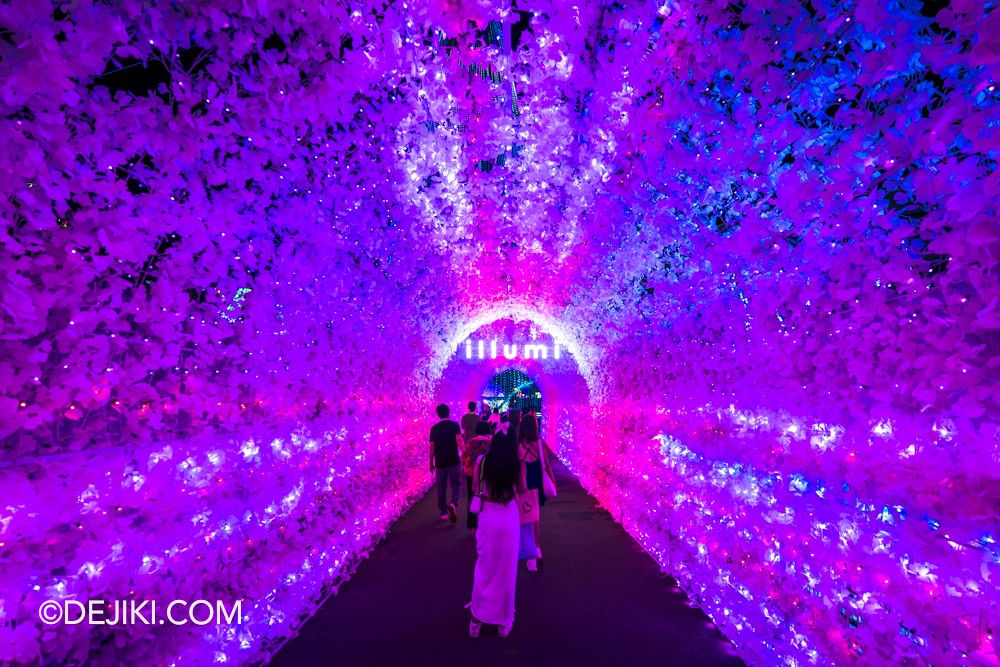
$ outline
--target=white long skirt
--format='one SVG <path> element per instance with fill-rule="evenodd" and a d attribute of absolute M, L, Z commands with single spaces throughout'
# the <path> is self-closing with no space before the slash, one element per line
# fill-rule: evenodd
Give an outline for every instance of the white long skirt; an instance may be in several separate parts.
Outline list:
<path fill-rule="evenodd" d="M 478 557 L 475 568 L 471 607 L 472 614 L 477 619 L 487 624 L 507 625 L 513 623 L 520 529 L 519 511 L 514 501 L 503 505 L 484 501 L 476 532 Z"/>

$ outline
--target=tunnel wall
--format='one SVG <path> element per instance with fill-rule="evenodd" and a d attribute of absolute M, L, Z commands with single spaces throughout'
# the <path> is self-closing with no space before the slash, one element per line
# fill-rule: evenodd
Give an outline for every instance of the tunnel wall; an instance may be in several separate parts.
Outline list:
<path fill-rule="evenodd" d="M 997 290 L 997 66 L 995 36 L 984 36 L 998 14 L 981 3 L 955 3 L 931 12 L 927 4 L 863 2 L 850 7 L 829 3 L 670 5 L 649 30 L 669 39 L 669 57 L 650 57 L 645 38 L 649 15 L 636 5 L 619 12 L 602 74 L 650 103 L 623 107 L 616 84 L 596 90 L 587 107 L 613 127 L 622 108 L 630 113 L 615 136 L 621 170 L 608 179 L 601 215 L 630 223 L 613 239 L 614 253 L 570 294 L 570 318 L 580 339 L 608 351 L 594 371 L 611 379 L 608 392 L 580 420 L 591 424 L 586 440 L 576 439 L 566 461 L 588 488 L 683 585 L 753 665 L 997 664 L 1000 483 Z M 653 70 L 666 78 L 636 76 Z"/>
<path fill-rule="evenodd" d="M 413 305 L 416 293 L 432 299 L 444 289 L 402 249 L 416 221 L 403 204 L 388 202 L 372 186 L 389 187 L 394 168 L 383 163 L 376 183 L 350 156 L 336 124 L 352 125 L 357 109 L 350 97 L 382 76 L 356 64 L 360 51 L 334 64 L 318 53 L 296 52 L 279 65 L 278 46 L 264 43 L 275 30 L 317 45 L 356 28 L 335 15 L 286 15 L 287 5 L 224 3 L 79 3 L 63 11 L 53 3 L 15 2 L 0 6 L 2 91 L 0 241 L 0 664 L 256 664 L 270 656 L 324 597 L 345 580 L 397 516 L 429 485 L 424 437 L 407 406 L 429 400 L 412 381 L 416 361 L 427 356 L 423 316 Z M 220 632 L 210 627 L 45 625 L 38 618 L 41 601 L 166 599 L 242 601 L 245 624 Z M 388 143 L 395 122 L 376 115 Z M 372 167 L 382 158 L 370 149 L 362 158 Z M 293 88 L 300 67 L 309 83 Z"/>
<path fill-rule="evenodd" d="M 772 664 L 776 654 L 788 664 L 842 665 L 858 658 L 901 665 L 919 659 L 989 665 L 995 662 L 996 501 L 992 476 L 950 475 L 933 466 L 947 462 L 958 434 L 943 427 L 887 419 L 854 427 L 815 421 L 780 410 L 744 411 L 733 405 L 678 409 L 668 393 L 596 413 L 586 447 L 568 462 L 588 489 L 710 616 L 752 664 Z M 892 448 L 897 456 L 887 459 L 872 456 L 879 448 Z M 906 455 L 911 446 L 923 455 Z M 910 434 L 900 443 L 898 432 Z"/>
<path fill-rule="evenodd" d="M 186 483 L 218 467 L 222 488 L 208 493 L 214 527 L 226 521 L 229 488 L 249 499 L 280 497 L 242 474 L 248 463 L 235 445 L 272 431 L 287 442 L 304 423 L 315 434 L 348 430 L 348 441 L 321 448 L 364 489 L 373 482 L 350 454 L 388 422 L 421 418 L 449 358 L 437 353 L 486 300 L 497 314 L 527 293 L 539 314 L 600 355 L 579 360 L 587 396 L 572 374 L 549 386 L 568 430 L 555 445 L 591 491 L 668 567 L 755 664 L 845 664 L 996 663 L 997 313 L 997 13 L 992 3 L 956 2 L 929 17 L 916 3 L 537 2 L 528 35 L 507 72 L 521 90 L 522 129 L 516 134 L 487 77 L 469 74 L 501 62 L 476 35 L 508 4 L 431 2 L 404 13 L 398 3 L 376 18 L 276 2 L 75 3 L 71 11 L 24 0 L 0 6 L 3 57 L 2 212 L 0 395 L 3 478 L 27 500 L 0 507 L 5 614 L 0 645 L 18 660 L 50 650 L 63 657 L 139 652 L 145 637 L 123 628 L 113 648 L 98 635 L 46 633 L 23 604 L 11 617 L 6 600 L 33 600 L 36 592 L 126 591 L 147 585 L 141 557 L 106 563 L 114 579 L 93 578 L 74 555 L 81 532 L 110 554 L 121 529 L 133 545 L 154 536 L 155 519 L 142 504 L 154 489 L 182 489 L 169 520 L 187 527 L 206 488 Z M 387 518 L 423 483 L 424 432 L 420 425 L 391 431 L 403 457 L 374 491 Z M 296 479 L 320 508 L 330 495 L 320 453 L 293 449 L 286 460 L 268 444 L 260 447 L 286 497 Z M 254 573 L 253 545 L 239 543 L 247 529 L 280 551 L 281 533 L 258 533 L 260 505 L 233 533 L 238 572 Z M 198 555 L 224 565 L 229 544 L 211 542 L 174 567 L 199 573 Z M 458 102 L 477 105 L 475 143 L 448 116 Z M 260 635 L 220 650 L 238 662 L 266 654 Z M 190 660 L 208 662 L 217 638 L 192 636 Z M 135 67 L 155 81 L 150 89 L 120 78 Z M 311 580 L 315 596 L 342 576 L 335 566 L 327 581 Z M 347 502 L 337 526 L 364 519 Z M 361 551 L 381 525 L 353 534 Z M 150 458 L 169 444 L 176 457 L 150 465 Z M 311 601 L 288 603 L 289 619 Z M 264 572 L 256 591 L 274 590 Z"/>
<path fill-rule="evenodd" d="M 422 426 L 395 403 L 289 428 L 272 427 L 241 434 L 167 441 L 47 457 L 0 469 L 5 502 L 0 510 L 0 548 L 6 553 L 0 586 L 4 615 L 0 628 L 0 660 L 7 664 L 146 664 L 158 658 L 180 666 L 225 662 L 254 663 L 266 659 L 349 577 L 395 520 L 429 486 Z M 38 623 L 39 608 L 45 600 L 157 601 L 156 618 L 165 619 L 167 601 L 221 601 L 230 612 L 239 602 L 242 622 L 220 633 L 214 624 L 149 626 L 153 611 L 147 604 L 139 613 L 147 621 L 123 620 L 104 626 L 61 623 L 49 627 Z M 105 610 L 105 620 L 134 618 Z M 185 620 L 186 607 L 179 607 L 174 617 Z"/>

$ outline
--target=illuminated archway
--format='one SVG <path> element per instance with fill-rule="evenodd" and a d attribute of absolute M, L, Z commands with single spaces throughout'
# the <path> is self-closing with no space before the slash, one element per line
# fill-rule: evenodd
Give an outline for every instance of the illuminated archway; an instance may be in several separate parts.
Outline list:
<path fill-rule="evenodd" d="M 571 357 L 579 374 L 586 383 L 589 403 L 598 403 L 604 397 L 606 382 L 597 369 L 603 351 L 587 344 L 568 326 L 530 305 L 515 301 L 511 301 L 499 307 L 491 307 L 472 316 L 457 326 L 444 342 L 430 341 L 432 351 L 426 363 L 415 370 L 415 375 L 426 386 L 436 388 L 450 363 L 458 354 L 465 341 L 484 328 L 499 322 L 508 321 L 514 324 L 528 322 L 536 325 L 541 332 L 551 337 L 553 342 L 561 346 Z M 523 359 L 518 363 L 531 362 Z M 507 360 L 508 364 L 516 360 Z"/>
<path fill-rule="evenodd" d="M 574 430 L 581 436 L 587 431 L 593 405 L 602 402 L 592 387 L 603 387 L 598 374 L 588 372 L 592 358 L 583 351 L 584 363 L 573 352 L 582 351 L 579 345 L 566 345 L 566 352 L 559 357 L 522 354 L 524 348 L 519 346 L 515 358 L 509 359 L 502 354 L 502 346 L 498 343 L 496 359 L 489 352 L 492 340 L 512 341 L 521 346 L 528 341 L 536 347 L 554 346 L 556 341 L 566 341 L 551 335 L 541 322 L 527 318 L 500 318 L 489 320 L 483 317 L 483 324 L 471 330 L 463 328 L 464 337 L 454 337 L 455 342 L 438 372 L 438 379 L 433 385 L 433 398 L 428 404 L 446 403 L 454 410 L 462 410 L 470 400 L 482 400 L 482 391 L 498 373 L 513 370 L 533 380 L 544 399 L 545 420 L 542 427 L 550 445 L 557 454 L 572 456 L 565 445 L 572 442 L 579 444 L 583 440 L 574 437 Z M 487 340 L 483 356 L 478 354 L 478 342 Z M 467 340 L 472 341 L 472 354 L 468 353 Z"/>
<path fill-rule="evenodd" d="M 535 378 L 515 368 L 508 368 L 492 376 L 481 397 L 489 402 L 491 408 L 503 411 L 510 409 L 530 409 L 541 410 L 543 396 Z"/>

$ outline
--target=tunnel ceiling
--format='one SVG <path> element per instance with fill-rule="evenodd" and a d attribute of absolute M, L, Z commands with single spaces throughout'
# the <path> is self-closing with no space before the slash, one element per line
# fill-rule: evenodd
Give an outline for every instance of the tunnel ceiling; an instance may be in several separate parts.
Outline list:
<path fill-rule="evenodd" d="M 0 7 L 0 70 L 3 76 L 3 230 L 4 432 L 33 432 L 117 401 L 129 403 L 134 433 L 157 431 L 139 411 L 156 411 L 160 421 L 228 419 L 260 400 L 276 411 L 314 410 L 331 396 L 361 396 L 372 383 L 400 378 L 474 316 L 526 303 L 609 355 L 647 355 L 659 373 L 642 379 L 631 368 L 622 381 L 650 385 L 682 374 L 685 363 L 715 367 L 696 389 L 709 394 L 766 371 L 778 386 L 836 404 L 860 389 L 875 403 L 979 417 L 997 405 L 978 385 L 996 360 L 996 195 L 998 16 L 990 3 L 694 2 L 534 3 L 448 2 L 174 2 L 54 5 L 20 0 Z"/>

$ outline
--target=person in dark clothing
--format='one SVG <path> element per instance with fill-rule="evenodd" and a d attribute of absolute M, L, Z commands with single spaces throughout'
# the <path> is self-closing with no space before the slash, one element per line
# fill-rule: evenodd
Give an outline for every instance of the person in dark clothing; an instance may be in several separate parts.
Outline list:
<path fill-rule="evenodd" d="M 463 438 L 467 442 L 476 436 L 475 429 L 481 418 L 475 412 L 476 404 L 473 400 L 468 403 L 468 413 L 462 416 L 461 421 L 461 426 Z"/>
<path fill-rule="evenodd" d="M 440 421 L 430 429 L 430 471 L 436 472 L 438 499 L 441 520 L 449 520 L 453 523 L 457 522 L 457 505 L 459 501 L 462 471 L 459 453 L 464 446 L 459 424 L 449 419 L 450 411 L 448 405 L 442 404 L 435 409 Z M 447 486 L 451 486 L 451 500 L 446 505 Z"/>
<path fill-rule="evenodd" d="M 490 408 L 487 405 L 480 416 L 480 423 L 486 424 L 488 430 L 488 434 L 491 435 L 495 426 L 495 420 L 492 420 L 493 414 Z"/>
<path fill-rule="evenodd" d="M 521 419 L 521 410 L 510 409 L 507 414 L 507 419 L 510 424 L 510 427 L 508 431 L 508 437 L 515 445 L 518 441 L 518 431 Z"/>

